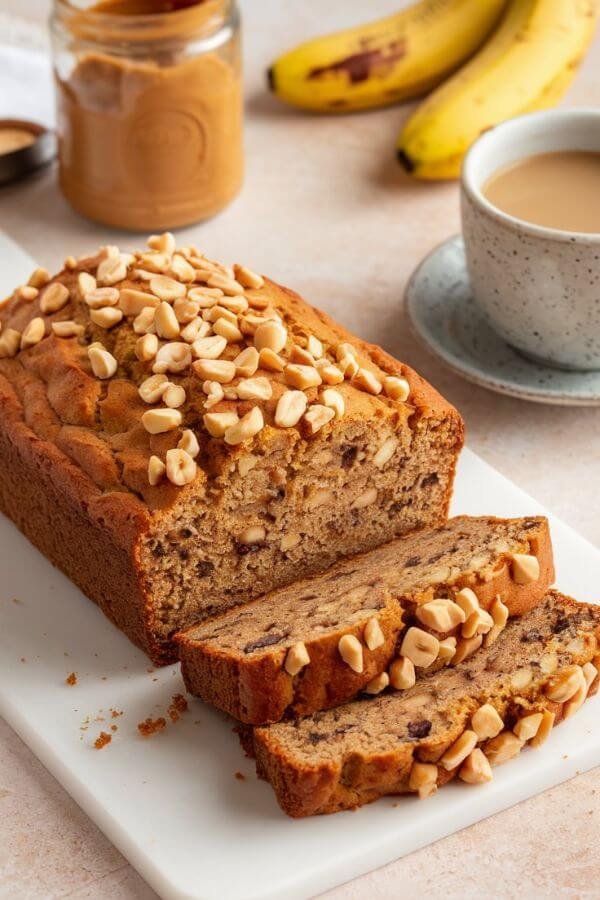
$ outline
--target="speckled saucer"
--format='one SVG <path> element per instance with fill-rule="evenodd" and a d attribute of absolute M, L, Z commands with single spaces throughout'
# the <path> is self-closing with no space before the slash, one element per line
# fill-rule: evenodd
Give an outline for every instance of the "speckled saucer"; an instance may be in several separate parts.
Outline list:
<path fill-rule="evenodd" d="M 467 273 L 462 237 L 456 235 L 434 250 L 420 265 L 411 278 L 406 291 L 407 310 L 412 329 L 431 351 L 456 372 L 472 382 L 497 392 L 536 402 L 560 405 L 585 406 L 600 406 L 600 371 L 588 372 L 564 371 L 528 360 L 503 341 L 490 327 L 472 295 Z"/>

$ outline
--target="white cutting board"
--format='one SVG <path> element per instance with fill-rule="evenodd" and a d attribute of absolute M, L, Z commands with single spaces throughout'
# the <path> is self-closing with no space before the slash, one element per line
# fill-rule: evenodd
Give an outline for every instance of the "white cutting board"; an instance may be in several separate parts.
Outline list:
<path fill-rule="evenodd" d="M 191 699 L 189 713 L 150 739 L 137 734 L 137 722 L 164 714 L 173 694 L 184 690 L 177 666 L 149 673 L 150 665 L 80 592 L 44 559 L 7 520 L 0 516 L 0 712 L 65 788 L 159 894 L 165 898 L 303 899 L 375 868 L 516 803 L 600 763 L 600 701 L 596 697 L 554 734 L 542 750 L 528 752 L 496 771 L 493 783 L 479 788 L 452 784 L 424 803 L 412 798 L 387 798 L 355 812 L 295 821 L 280 813 L 269 785 L 255 779 L 252 762 L 242 756 L 230 719 Z M 460 462 L 453 512 L 510 516 L 544 513 L 541 506 L 467 450 Z M 600 593 L 600 552 L 555 518 L 551 518 L 560 588 L 584 600 L 597 600 Z M 0 296 L 26 277 L 34 262 L 0 237 Z M 113 722 L 119 727 L 111 743 L 100 752 L 91 748 L 95 738 Z M 77 684 L 69 688 L 64 680 L 71 671 L 77 672 Z M 86 717 L 106 717 L 81 731 Z M 110 720 L 110 707 L 124 711 L 118 719 Z M 235 771 L 245 773 L 245 781 L 234 778 Z"/>

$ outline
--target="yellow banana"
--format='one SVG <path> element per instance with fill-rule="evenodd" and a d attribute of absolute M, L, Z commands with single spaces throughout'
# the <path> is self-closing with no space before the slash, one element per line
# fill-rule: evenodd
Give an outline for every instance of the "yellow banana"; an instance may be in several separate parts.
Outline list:
<path fill-rule="evenodd" d="M 446 179 L 459 177 L 463 154 L 478 136 L 487 129 L 513 116 L 555 105 L 569 87 L 592 37 L 598 13 L 598 0 L 511 0 L 496 31 L 479 52 L 451 78 L 428 97 L 405 124 L 398 141 L 398 158 L 407 170 L 421 179 Z"/>
<path fill-rule="evenodd" d="M 269 83 L 275 94 L 292 105 L 319 112 L 343 112 L 387 105 L 421 95 L 438 84 L 476 51 L 496 25 L 506 0 L 422 0 L 414 5 L 393 15 L 366 25 L 324 36 L 301 45 L 278 58 L 269 71 Z"/>

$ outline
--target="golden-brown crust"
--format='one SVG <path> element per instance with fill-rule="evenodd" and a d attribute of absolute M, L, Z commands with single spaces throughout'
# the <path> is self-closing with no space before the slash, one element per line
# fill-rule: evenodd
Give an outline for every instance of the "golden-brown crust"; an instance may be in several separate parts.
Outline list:
<path fill-rule="evenodd" d="M 278 429 L 273 423 L 276 400 L 284 389 L 279 376 L 270 376 L 274 385 L 273 399 L 263 402 L 238 401 L 240 415 L 255 405 L 262 405 L 266 426 L 252 443 L 232 447 L 208 435 L 201 424 L 206 402 L 201 379 L 192 374 L 168 375 L 171 381 L 184 385 L 187 394 L 182 427 L 192 427 L 201 445 L 194 482 L 180 488 L 165 479 L 155 487 L 148 482 L 148 460 L 153 453 L 162 457 L 177 444 L 182 430 L 151 436 L 140 423 L 146 406 L 138 394 L 138 385 L 151 374 L 151 363 L 138 362 L 133 351 L 136 338 L 130 317 L 108 331 L 95 324 L 76 284 L 80 271 L 95 273 L 101 254 L 78 262 L 75 269 L 66 268 L 53 279 L 70 289 L 69 301 L 59 311 L 44 313 L 41 306 L 46 286 L 34 300 L 24 300 L 18 289 L 0 310 L 0 340 L 9 328 L 22 332 L 32 318 L 41 316 L 47 329 L 43 341 L 11 358 L 0 358 L 0 460 L 0 507 L 54 563 L 62 568 L 124 631 L 159 663 L 173 659 L 173 649 L 158 638 L 153 620 L 154 612 L 144 564 L 141 560 L 141 541 L 163 518 L 209 488 L 218 489 L 235 461 L 250 451 L 266 454 L 276 443 L 321 440 L 338 426 L 335 420 L 315 436 L 308 436 L 302 428 Z M 332 345 L 344 339 L 363 349 L 368 364 L 407 378 L 414 395 L 405 403 L 364 393 L 348 382 L 343 385 L 346 396 L 346 421 L 385 418 L 401 430 L 405 421 L 413 432 L 424 419 L 448 423 L 448 456 L 456 459 L 463 442 L 462 421 L 458 413 L 415 373 L 372 345 L 362 343 L 292 292 L 267 280 L 260 291 L 248 289 L 247 296 L 259 293 L 273 308 L 280 310 L 292 338 L 299 339 L 313 327 Z M 118 369 L 113 378 L 101 381 L 93 373 L 87 351 L 93 341 L 100 341 L 117 359 Z M 83 328 L 81 337 L 60 338 L 50 332 L 52 324 L 71 320 Z M 451 478 L 431 520 L 442 521 L 447 514 L 452 484 Z M 114 287 L 148 290 L 148 284 L 131 272 Z M 214 410 L 223 411 L 236 404 L 225 399 Z M 309 402 L 317 400 L 317 390 L 310 389 Z M 77 526 L 71 513 L 76 510 Z"/>
<path fill-rule="evenodd" d="M 247 753 L 256 759 L 257 775 L 271 783 L 283 812 L 293 817 L 332 813 L 344 809 L 353 809 L 386 795 L 409 793 L 409 778 L 414 761 L 437 763 L 445 750 L 453 744 L 468 727 L 472 715 L 482 702 L 489 702 L 486 695 L 478 696 L 476 684 L 471 695 L 461 698 L 455 713 L 442 733 L 416 740 L 399 742 L 390 752 L 370 751 L 366 734 L 364 749 L 359 752 L 321 753 L 315 750 L 315 758 L 297 758 L 271 730 L 280 726 L 243 729 L 240 739 Z M 524 714 L 548 711 L 555 715 L 554 725 L 558 725 L 565 717 L 565 705 L 549 699 L 543 688 L 552 676 L 543 675 L 528 688 L 502 689 L 492 702 L 501 712 L 507 730 Z M 597 670 L 600 665 L 598 646 L 600 639 L 600 619 L 597 607 L 581 604 L 556 592 L 550 592 L 549 599 L 556 598 L 562 608 L 594 611 L 587 629 L 589 637 L 584 649 L 570 651 L 571 656 L 580 666 L 592 661 Z M 438 766 L 438 787 L 458 775 L 458 766 L 448 771 Z M 587 699 L 598 691 L 599 678 L 597 672 L 587 692 Z"/>
<path fill-rule="evenodd" d="M 342 634 L 353 634 L 361 641 L 366 619 L 351 624 L 341 621 L 339 627 L 315 637 L 303 637 L 311 662 L 295 677 L 288 675 L 284 667 L 287 648 L 274 646 L 257 655 L 221 647 L 212 639 L 204 641 L 195 638 L 193 631 L 176 635 L 183 676 L 188 691 L 223 710 L 242 722 L 259 725 L 278 721 L 286 715 L 302 716 L 340 704 L 357 694 L 377 675 L 385 671 L 395 655 L 403 619 L 410 622 L 417 598 L 405 595 L 399 597 L 392 593 L 386 600 L 385 610 L 378 615 L 386 640 L 375 652 L 364 650 L 365 669 L 360 675 L 354 672 L 339 658 L 338 643 Z M 526 585 L 516 584 L 511 573 L 510 553 L 500 552 L 490 580 L 484 580 L 475 572 L 464 572 L 454 577 L 451 586 L 437 583 L 418 593 L 419 601 L 445 594 L 449 596 L 466 586 L 474 589 L 482 609 L 489 610 L 497 596 L 501 597 L 511 616 L 520 616 L 534 607 L 544 596 L 554 581 L 553 553 L 548 520 L 544 517 L 522 520 L 526 552 L 537 557 L 540 568 L 540 578 Z M 307 589 L 327 601 L 326 588 L 318 575 L 305 582 Z M 352 568 L 358 570 L 379 554 L 377 550 L 351 558 Z M 256 607 L 285 594 L 285 588 L 251 602 Z M 476 521 L 463 516 L 448 521 L 459 534 L 462 522 Z M 500 519 L 489 517 L 481 520 L 483 538 L 486 526 L 504 522 Z M 327 577 L 346 568 L 343 562 L 327 572 Z M 402 548 L 403 538 L 388 546 Z M 220 621 L 226 624 L 227 614 Z"/>

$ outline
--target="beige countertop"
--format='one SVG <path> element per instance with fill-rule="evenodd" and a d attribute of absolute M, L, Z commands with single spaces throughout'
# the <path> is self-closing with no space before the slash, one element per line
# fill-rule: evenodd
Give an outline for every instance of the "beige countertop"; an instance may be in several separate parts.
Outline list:
<path fill-rule="evenodd" d="M 247 173 L 243 194 L 219 218 L 180 232 L 178 237 L 225 261 L 241 260 L 296 289 L 364 337 L 377 342 L 418 369 L 458 406 L 466 420 L 470 447 L 594 543 L 600 546 L 600 520 L 597 496 L 600 489 L 600 410 L 539 406 L 496 395 L 462 381 L 414 343 L 403 312 L 402 295 L 409 275 L 426 252 L 459 229 L 457 185 L 412 184 L 401 172 L 392 154 L 395 137 L 407 107 L 341 118 L 312 117 L 284 108 L 265 92 L 263 72 L 270 59 L 299 39 L 396 9 L 397 0 L 335 0 L 294 3 L 289 0 L 243 0 L 247 99 Z M 600 897 L 600 848 L 598 841 L 599 769 L 329 893 L 330 898 L 447 897 Z M 156 896 L 5 724 L 0 719 L 0 898 L 148 898 Z M 0 192 L 1 227 L 44 265 L 54 270 L 69 252 L 77 255 L 105 241 L 131 247 L 137 238 L 98 227 L 74 214 L 60 196 L 53 170 Z M 600 35 L 566 100 L 569 105 L 597 105 L 600 101 Z M 2 12 L 18 14 L 34 22 L 43 22 L 47 0 L 2 0 Z"/>

